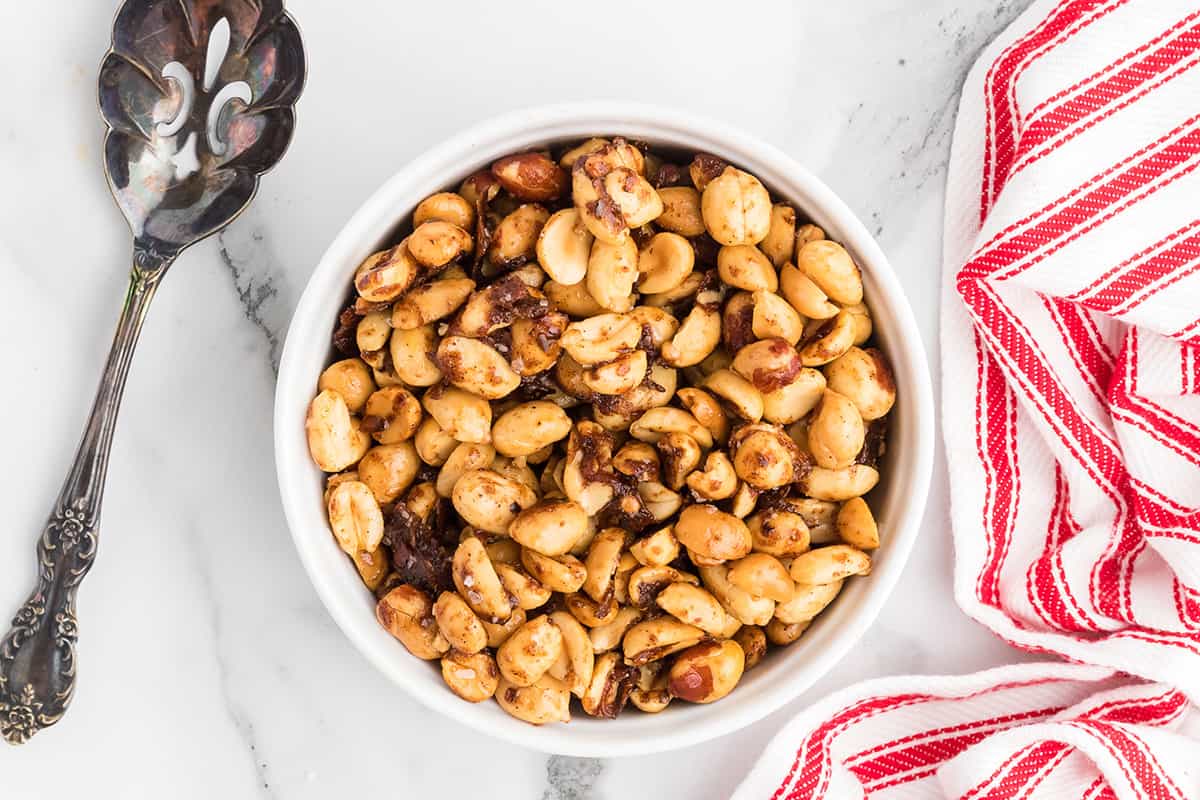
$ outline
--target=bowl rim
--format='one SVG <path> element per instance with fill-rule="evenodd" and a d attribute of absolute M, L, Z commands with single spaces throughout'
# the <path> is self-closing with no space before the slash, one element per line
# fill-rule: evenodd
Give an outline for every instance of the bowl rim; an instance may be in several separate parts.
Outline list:
<path fill-rule="evenodd" d="M 488 119 L 423 152 L 394 173 L 352 213 L 311 273 L 291 319 L 280 362 L 273 413 L 276 472 L 285 519 L 305 569 L 325 608 L 356 649 L 418 702 L 480 732 L 539 751 L 578 756 L 607 757 L 648 754 L 685 747 L 737 731 L 783 707 L 828 673 L 865 634 L 891 595 L 908 560 L 923 519 L 933 467 L 935 417 L 929 370 L 921 335 L 901 283 L 875 239 L 848 206 L 820 179 L 780 149 L 730 125 L 669 107 L 602 101 L 530 107 Z M 409 683 L 388 652 L 366 639 L 360 606 L 350 603 L 325 563 L 328 544 L 306 534 L 312 514 L 298 496 L 301 469 L 311 470 L 311 465 L 296 457 L 298 436 L 291 426 L 299 399 L 288 383 L 309 350 L 300 343 L 302 329 L 329 301 L 324 289 L 336 275 L 344 288 L 347 259 L 362 249 L 366 230 L 396 226 L 410 211 L 393 201 L 432 171 L 453 176 L 463 171 L 454 163 L 475 159 L 477 150 L 518 136 L 527 148 L 543 141 L 591 135 L 597 132 L 634 137 L 704 140 L 713 151 L 738 152 L 734 158 L 745 167 L 750 160 L 768 172 L 784 175 L 806 195 L 805 212 L 829 225 L 855 254 L 874 293 L 884 295 L 890 312 L 889 326 L 897 328 L 888 344 L 888 356 L 906 388 L 902 401 L 909 406 L 903 474 L 897 476 L 907 487 L 900 497 L 899 523 L 889 530 L 885 563 L 876 569 L 848 619 L 826 635 L 827 646 L 813 651 L 796 672 L 738 703 L 736 694 L 718 705 L 727 711 L 649 737 L 581 736 L 572 733 L 572 724 L 536 727 L 522 723 L 502 725 L 448 691 L 429 692 Z M 582 132 L 552 132 L 565 126 Z"/>

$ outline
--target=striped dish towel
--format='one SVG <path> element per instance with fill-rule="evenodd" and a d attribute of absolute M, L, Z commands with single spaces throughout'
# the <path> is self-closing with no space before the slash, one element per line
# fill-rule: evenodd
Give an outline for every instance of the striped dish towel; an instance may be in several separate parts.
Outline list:
<path fill-rule="evenodd" d="M 956 552 L 956 600 L 965 612 L 1017 647 L 1064 660 L 1004 667 L 969 676 L 887 678 L 851 687 L 804 711 L 777 736 L 737 792 L 738 798 L 1200 798 L 1200 6 L 1196 0 L 1042 0 L 989 46 L 964 83 L 948 179 L 944 253 L 943 337 L 944 417 Z"/>

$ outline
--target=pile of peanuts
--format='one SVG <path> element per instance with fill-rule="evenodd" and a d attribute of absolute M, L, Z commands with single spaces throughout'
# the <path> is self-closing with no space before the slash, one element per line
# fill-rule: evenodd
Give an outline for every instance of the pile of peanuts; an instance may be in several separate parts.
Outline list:
<path fill-rule="evenodd" d="M 377 598 L 377 620 L 417 658 L 439 661 L 448 688 L 470 703 L 494 698 L 509 715 L 533 724 L 569 720 L 572 695 L 589 715 L 612 719 L 630 702 L 643 712 L 660 712 L 674 699 L 705 704 L 726 696 L 769 649 L 796 641 L 852 576 L 868 574 L 880 534 L 863 495 L 874 487 L 896 389 L 885 356 L 868 345 L 873 328 L 858 267 L 844 248 L 769 194 L 759 179 L 707 153 L 672 160 L 624 139 L 594 138 L 563 151 L 513 154 L 418 204 L 401 242 L 366 259 L 354 276 L 356 296 L 340 317 L 333 344 L 344 355 L 322 373 L 305 422 L 310 453 L 327 478 L 326 502 L 331 532 Z"/>

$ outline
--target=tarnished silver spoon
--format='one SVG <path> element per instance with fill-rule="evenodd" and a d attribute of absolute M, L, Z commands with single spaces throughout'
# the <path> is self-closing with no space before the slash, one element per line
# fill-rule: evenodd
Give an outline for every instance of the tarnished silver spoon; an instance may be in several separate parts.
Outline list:
<path fill-rule="evenodd" d="M 112 436 L 133 351 L 151 300 L 168 268 L 185 248 L 225 227 L 248 205 L 258 186 L 259 176 L 278 162 L 289 144 L 295 124 L 294 107 L 304 84 L 306 65 L 300 34 L 279 0 L 127 0 L 117 13 L 110 46 L 99 76 L 99 105 L 108 128 L 104 148 L 106 177 L 133 234 L 133 263 L 126 298 L 90 416 L 72 466 L 37 546 L 38 583 L 0 644 L 0 735 L 10 743 L 20 743 L 62 718 L 75 688 L 77 625 L 75 592 L 96 558 L 100 508 Z"/>

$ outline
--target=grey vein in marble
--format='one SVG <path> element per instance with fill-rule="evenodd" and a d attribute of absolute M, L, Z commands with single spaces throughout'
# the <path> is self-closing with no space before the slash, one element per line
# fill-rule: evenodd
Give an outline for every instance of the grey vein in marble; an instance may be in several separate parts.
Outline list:
<path fill-rule="evenodd" d="M 192 564 L 199 578 L 207 599 L 206 605 L 210 609 L 209 620 L 213 644 L 212 650 L 222 699 L 226 714 L 247 749 L 254 774 L 256 791 L 262 797 L 273 800 L 279 796 L 270 787 L 267 763 L 260 760 L 253 722 L 249 720 L 242 706 L 234 697 L 229 678 L 229 669 L 222 640 L 222 627 L 219 605 L 209 564 L 201 547 L 196 544 L 197 531 L 189 531 L 185 539 L 195 554 Z"/>
<path fill-rule="evenodd" d="M 245 316 L 260 332 L 266 341 L 272 371 L 277 375 L 283 335 L 291 312 L 290 305 L 280 291 L 284 273 L 271 250 L 262 225 L 255 223 L 248 211 L 242 218 L 218 234 L 218 250 L 222 261 L 230 273 Z"/>
<path fill-rule="evenodd" d="M 595 800 L 592 790 L 597 779 L 604 770 L 604 762 L 594 758 L 582 758 L 554 755 L 547 760 L 547 774 L 548 786 L 542 794 L 542 800 Z"/>

